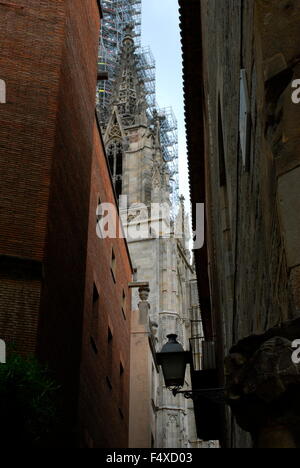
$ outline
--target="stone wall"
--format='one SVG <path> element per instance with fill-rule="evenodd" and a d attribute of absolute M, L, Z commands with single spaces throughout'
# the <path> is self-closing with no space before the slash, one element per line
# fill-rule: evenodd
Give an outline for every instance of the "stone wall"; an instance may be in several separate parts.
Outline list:
<path fill-rule="evenodd" d="M 298 78 L 300 7 L 297 1 L 285 2 L 227 0 L 222 2 L 215 0 L 201 0 L 202 12 L 205 92 L 207 196 L 210 268 L 213 314 L 221 312 L 226 354 L 234 343 L 252 334 L 261 333 L 274 326 L 299 315 L 299 241 L 300 237 L 299 206 L 299 119 L 300 107 L 291 102 L 292 80 Z M 245 70 L 249 113 L 247 134 L 249 138 L 249 145 L 243 154 L 242 145 L 244 141 L 240 128 L 240 85 L 241 69 Z M 227 444 L 234 447 L 249 446 L 249 438 L 234 425 Z"/>
<path fill-rule="evenodd" d="M 145 448 L 147 449 L 156 447 L 156 427 L 157 393 L 158 377 L 159 370 L 154 356 L 157 339 L 150 328 L 151 323 L 149 314 L 150 310 L 150 306 L 149 302 L 145 301 L 139 303 L 139 310 L 132 310 L 131 341 L 131 360 L 130 383 L 130 427 L 129 448 Z"/>

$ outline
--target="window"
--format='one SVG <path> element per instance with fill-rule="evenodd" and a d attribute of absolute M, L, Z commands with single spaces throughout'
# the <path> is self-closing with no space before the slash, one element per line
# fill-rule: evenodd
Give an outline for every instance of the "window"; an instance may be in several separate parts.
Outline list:
<path fill-rule="evenodd" d="M 94 283 L 93 290 L 93 299 L 92 308 L 91 329 L 91 334 L 90 339 L 92 348 L 96 355 L 97 353 L 98 355 L 98 343 L 97 345 L 98 340 L 99 320 L 99 294 L 96 286 Z"/>
<path fill-rule="evenodd" d="M 108 328 L 107 345 L 107 382 L 110 389 L 112 389 L 112 382 L 113 364 L 113 336 L 112 332 L 110 328 Z"/>
<path fill-rule="evenodd" d="M 98 225 L 102 218 L 101 213 L 102 215 L 101 210 L 101 200 L 102 199 L 98 198 L 98 202 L 96 212 L 96 227 L 98 227 Z"/>
<path fill-rule="evenodd" d="M 152 365 L 151 382 L 151 389 L 152 395 L 151 395 L 153 410 L 156 406 L 156 379 L 155 368 L 153 364 Z"/>
<path fill-rule="evenodd" d="M 115 254 L 114 249 L 112 249 L 112 253 L 111 266 L 111 271 L 114 282 L 116 283 L 116 258 Z"/>
<path fill-rule="evenodd" d="M 123 414 L 124 395 L 125 373 L 124 367 L 122 363 L 120 363 L 120 370 L 119 389 L 119 409 L 121 410 L 121 414 Z"/>
<path fill-rule="evenodd" d="M 124 317 L 125 321 L 126 319 L 126 314 L 127 300 L 125 291 L 123 289 L 122 300 L 122 313 Z"/>
<path fill-rule="evenodd" d="M 109 164 L 110 169 L 117 197 L 117 200 L 122 195 L 123 183 L 123 163 L 124 151 L 122 142 L 119 140 L 113 140 L 108 146 L 107 152 Z"/>

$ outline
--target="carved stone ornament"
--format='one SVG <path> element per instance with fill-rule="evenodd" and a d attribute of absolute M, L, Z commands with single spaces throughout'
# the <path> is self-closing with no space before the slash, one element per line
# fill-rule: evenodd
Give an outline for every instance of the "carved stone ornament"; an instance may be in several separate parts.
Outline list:
<path fill-rule="evenodd" d="M 300 319 L 270 330 L 263 335 L 255 335 L 243 340 L 233 347 L 225 362 L 225 367 L 227 380 L 226 389 L 226 398 L 236 418 L 237 422 L 243 430 L 251 433 L 256 448 L 300 448 L 300 364 L 293 363 L 293 354 L 295 350 L 292 345 L 293 341 L 300 338 Z"/>
<path fill-rule="evenodd" d="M 139 288 L 139 294 L 141 301 L 148 301 L 149 296 L 150 292 L 150 289 L 145 287 L 143 288 Z"/>

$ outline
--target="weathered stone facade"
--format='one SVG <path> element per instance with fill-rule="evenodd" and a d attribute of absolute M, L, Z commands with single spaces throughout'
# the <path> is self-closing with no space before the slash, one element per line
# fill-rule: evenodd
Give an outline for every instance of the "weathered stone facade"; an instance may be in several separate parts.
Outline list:
<path fill-rule="evenodd" d="M 150 320 L 149 313 L 151 306 L 147 299 L 150 291 L 148 287 L 139 289 L 140 301 L 138 305 L 138 309 L 132 311 L 131 332 L 131 344 L 130 391 L 130 413 L 129 448 L 151 448 L 155 446 L 156 430 L 156 415 L 157 399 L 156 390 L 158 385 L 159 371 L 156 358 L 157 332 L 157 328 L 158 324 Z"/>
<path fill-rule="evenodd" d="M 213 330 L 218 342 L 217 347 L 221 381 L 224 357 L 235 344 L 248 336 L 261 333 L 288 320 L 299 316 L 300 187 L 299 130 L 300 106 L 292 102 L 292 82 L 300 77 L 299 58 L 300 5 L 298 1 L 236 0 L 192 0 L 199 15 L 198 22 L 202 28 L 201 47 L 193 50 L 187 39 L 188 32 L 183 21 L 186 68 L 186 81 L 195 79 L 188 75 L 192 60 L 199 60 L 200 73 L 198 85 L 194 80 L 195 93 L 202 102 L 202 110 L 191 113 L 193 97 L 186 95 L 191 169 L 197 164 L 197 159 L 202 160 L 202 174 L 198 177 L 204 177 L 207 224 L 206 229 L 207 268 L 209 273 Z M 231 417 L 227 416 L 227 445 L 231 447 L 247 447 L 252 443 L 248 435 L 240 430 L 234 422 L 230 430 Z M 203 134 L 199 135 L 199 154 L 194 153 L 193 138 L 195 134 L 193 119 L 201 124 Z M 192 174 L 192 191 L 197 192 L 196 177 Z"/>
<path fill-rule="evenodd" d="M 170 196 L 170 173 L 162 152 L 159 129 L 160 121 L 159 115 L 151 122 L 146 114 L 147 108 L 143 85 L 138 77 L 133 39 L 128 28 L 120 60 L 118 77 L 112 99 L 111 116 L 105 131 L 104 139 L 117 195 L 128 196 L 125 201 L 121 199 L 120 207 L 125 229 L 129 229 L 128 234 L 129 248 L 137 280 L 148 282 L 151 290 L 150 303 L 150 319 L 158 324 L 158 335 L 157 350 L 161 349 L 169 333 L 176 333 L 185 349 L 189 349 L 191 292 L 190 281 L 194 276 L 188 249 L 188 238 L 173 235 L 176 225 L 179 231 L 187 221 L 183 212 L 174 223 L 167 213 L 171 209 Z M 165 388 L 162 375 L 159 375 L 152 390 L 153 414 L 155 421 L 155 429 L 152 444 L 158 448 L 187 448 L 197 443 L 193 410 L 193 405 L 180 396 L 175 399 L 170 391 Z M 166 211 L 156 213 L 150 210 L 152 202 L 163 205 Z M 137 226 L 147 234 L 135 239 L 130 231 Z M 133 310 L 138 310 L 138 295 L 133 300 Z M 190 380 L 187 372 L 187 386 L 190 386 Z M 169 230 L 170 236 L 165 235 Z"/>

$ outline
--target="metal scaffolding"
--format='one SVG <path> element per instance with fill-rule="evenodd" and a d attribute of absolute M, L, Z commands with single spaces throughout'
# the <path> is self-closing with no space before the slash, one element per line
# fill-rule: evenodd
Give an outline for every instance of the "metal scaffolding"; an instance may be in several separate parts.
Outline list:
<path fill-rule="evenodd" d="M 103 19 L 100 40 L 98 67 L 99 71 L 108 73 L 109 80 L 98 82 L 97 99 L 97 104 L 101 110 L 101 114 L 104 123 L 108 115 L 109 105 L 113 90 L 115 79 L 118 59 L 124 36 L 125 27 L 129 25 L 133 26 L 134 38 L 136 47 L 140 48 L 141 24 L 141 10 L 142 0 L 102 0 Z"/>
<path fill-rule="evenodd" d="M 170 174 L 170 184 L 172 204 L 175 210 L 174 211 L 176 214 L 176 209 L 179 205 L 179 178 L 178 155 L 178 130 L 177 121 L 172 108 L 159 108 L 157 105 L 152 111 L 158 116 L 160 123 L 160 136 L 162 152 L 165 161 L 167 162 Z"/>
<path fill-rule="evenodd" d="M 150 48 L 144 48 L 136 54 L 137 65 L 137 69 L 141 82 L 144 86 L 146 99 L 148 104 L 148 109 L 154 109 L 156 106 L 156 78 L 155 74 L 156 66 L 155 60 Z"/>
<path fill-rule="evenodd" d="M 174 206 L 178 206 L 178 142 L 177 121 L 171 108 L 161 109 L 157 106 L 156 97 L 155 60 L 149 48 L 141 48 L 141 20 L 142 0 L 102 0 L 103 18 L 100 42 L 98 67 L 100 72 L 108 72 L 109 80 L 98 82 L 97 100 L 97 104 L 100 110 L 100 116 L 101 124 L 105 127 L 109 118 L 110 104 L 118 68 L 118 61 L 126 28 L 128 25 L 132 26 L 136 50 L 135 51 L 137 70 L 141 82 L 144 86 L 148 109 L 149 125 L 153 124 L 158 115 L 160 121 L 161 143 L 163 156 L 170 170 L 170 184 L 172 201 Z"/>

